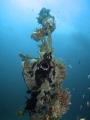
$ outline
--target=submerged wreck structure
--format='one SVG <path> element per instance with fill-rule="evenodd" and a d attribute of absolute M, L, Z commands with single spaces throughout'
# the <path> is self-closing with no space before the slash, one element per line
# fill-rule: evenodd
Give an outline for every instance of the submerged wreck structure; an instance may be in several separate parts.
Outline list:
<path fill-rule="evenodd" d="M 65 79 L 66 75 L 66 71 L 65 64 L 63 64 L 60 60 L 56 60 L 53 55 L 54 50 L 52 46 L 52 34 L 53 32 L 56 28 L 55 20 L 54 16 L 50 15 L 50 10 L 45 8 L 42 8 L 37 19 L 38 23 L 42 25 L 42 28 L 35 29 L 35 31 L 31 34 L 31 38 L 36 41 L 41 41 L 41 44 L 37 46 L 40 48 L 40 49 L 38 58 L 31 57 L 29 56 L 25 56 L 22 54 L 21 53 L 19 54 L 23 61 L 22 63 L 23 69 L 23 70 L 22 74 L 25 82 L 28 88 L 27 94 L 28 93 L 30 93 L 30 98 L 27 98 L 26 96 L 26 105 L 24 109 L 19 111 L 17 114 L 18 116 L 23 115 L 28 112 L 30 116 L 30 120 L 59 120 L 62 116 L 62 115 L 66 113 L 69 108 L 70 98 L 71 97 L 70 92 L 69 92 L 65 89 L 62 88 L 62 84 Z"/>

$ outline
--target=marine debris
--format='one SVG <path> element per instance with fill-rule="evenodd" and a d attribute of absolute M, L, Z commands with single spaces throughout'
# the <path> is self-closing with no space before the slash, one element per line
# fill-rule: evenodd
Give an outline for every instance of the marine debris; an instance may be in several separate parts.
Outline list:
<path fill-rule="evenodd" d="M 70 98 L 71 97 L 70 92 L 65 89 L 62 88 L 62 83 L 64 82 L 66 75 L 66 71 L 65 64 L 64 64 L 58 60 L 56 60 L 53 56 L 54 48 L 53 50 L 52 43 L 52 33 L 55 29 L 56 27 L 55 20 L 54 16 L 50 15 L 50 10 L 45 8 L 42 8 L 39 14 L 39 17 L 37 17 L 38 23 L 42 25 L 42 28 L 39 28 L 34 31 L 30 37 L 38 42 L 40 41 L 43 43 L 37 46 L 40 48 L 39 54 L 39 58 L 34 58 L 37 60 L 33 62 L 32 62 L 28 60 L 33 58 L 32 57 L 26 56 L 22 55 L 24 54 L 19 54 L 22 58 L 24 62 L 22 75 L 23 75 L 24 80 L 28 88 L 28 90 L 29 91 L 25 92 L 30 94 L 30 98 L 25 97 L 26 99 L 26 105 L 24 109 L 16 114 L 20 116 L 26 113 L 28 113 L 30 116 L 30 120 L 59 120 L 62 116 L 62 115 L 66 113 L 69 108 Z"/>

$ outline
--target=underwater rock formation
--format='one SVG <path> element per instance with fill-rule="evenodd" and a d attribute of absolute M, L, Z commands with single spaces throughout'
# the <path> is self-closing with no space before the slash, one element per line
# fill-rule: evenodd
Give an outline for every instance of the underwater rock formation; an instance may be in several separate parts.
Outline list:
<path fill-rule="evenodd" d="M 70 96 L 71 98 L 70 92 L 69 92 L 65 89 L 62 88 L 62 84 L 65 79 L 66 75 L 66 71 L 65 66 L 61 61 L 57 60 L 53 57 L 53 51 L 51 33 L 56 29 L 50 29 L 55 27 L 54 18 L 54 17 L 49 14 L 50 10 L 45 8 L 42 8 L 37 19 L 38 21 L 38 23 L 42 24 L 42 28 L 36 29 L 35 32 L 32 33 L 31 38 L 32 38 L 37 41 L 38 41 L 42 40 L 42 44 L 37 46 L 41 47 L 40 48 L 39 54 L 39 58 L 34 58 L 34 62 L 33 59 L 32 61 L 33 57 L 25 56 L 23 54 L 19 54 L 23 61 L 23 70 L 22 74 L 25 82 L 28 88 L 28 90 L 29 91 L 25 92 L 30 94 L 30 98 L 25 97 L 26 99 L 26 106 L 23 111 L 23 114 L 27 113 L 31 116 L 30 119 L 31 120 L 59 120 L 62 116 L 62 115 L 66 113 L 69 108 Z M 21 115 L 20 113 L 22 112 L 18 112 L 17 115 Z M 49 27 L 46 27 L 47 26 Z"/>

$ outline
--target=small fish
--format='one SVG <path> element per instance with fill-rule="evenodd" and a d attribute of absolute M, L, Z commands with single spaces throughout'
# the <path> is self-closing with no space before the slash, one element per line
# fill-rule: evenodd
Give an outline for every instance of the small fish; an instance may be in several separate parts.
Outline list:
<path fill-rule="evenodd" d="M 90 77 L 90 73 L 88 76 L 88 80 Z"/>
<path fill-rule="evenodd" d="M 78 114 L 77 120 L 79 120 L 79 116 Z"/>
<path fill-rule="evenodd" d="M 86 97 L 85 96 L 84 94 L 82 98 Z"/>
<path fill-rule="evenodd" d="M 88 100 L 87 104 L 88 108 L 90 106 L 90 102 Z"/>
<path fill-rule="evenodd" d="M 78 64 L 82 63 L 81 62 L 81 60 L 79 60 Z"/>
<path fill-rule="evenodd" d="M 74 87 L 73 90 L 75 90 Z"/>
<path fill-rule="evenodd" d="M 86 120 L 86 118 L 81 118 L 78 120 Z"/>
<path fill-rule="evenodd" d="M 79 120 L 79 116 L 78 115 L 77 120 Z"/>
<path fill-rule="evenodd" d="M 73 103 L 69 102 L 69 106 L 70 105 Z"/>
<path fill-rule="evenodd" d="M 71 63 L 71 61 L 67 60 L 68 63 Z"/>
<path fill-rule="evenodd" d="M 71 68 L 73 67 L 71 65 L 67 65 Z"/>
<path fill-rule="evenodd" d="M 82 108 L 82 106 L 80 106 L 80 111 Z"/>
<path fill-rule="evenodd" d="M 90 90 L 90 87 L 87 89 Z"/>

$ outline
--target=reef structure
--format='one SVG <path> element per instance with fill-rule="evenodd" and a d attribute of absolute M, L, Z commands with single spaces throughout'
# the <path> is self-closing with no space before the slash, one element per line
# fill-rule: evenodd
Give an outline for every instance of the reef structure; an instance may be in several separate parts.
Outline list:
<path fill-rule="evenodd" d="M 55 22 L 55 17 L 49 14 L 50 10 L 45 8 L 42 8 L 39 14 L 39 17 L 37 17 L 38 23 L 42 25 L 42 28 L 37 29 L 32 33 L 31 38 L 37 41 L 37 42 L 40 41 L 43 43 L 40 45 L 38 45 L 40 49 L 39 54 L 39 58 L 29 57 L 31 56 L 25 56 L 22 54 L 21 53 L 19 54 L 23 61 L 22 66 L 23 66 L 23 70 L 22 74 L 25 82 L 28 88 L 28 90 L 29 91 L 25 92 L 30 94 L 30 98 L 25 97 L 26 99 L 26 105 L 24 109 L 25 110 L 20 111 L 20 114 L 18 111 L 17 115 L 21 115 L 20 116 L 28 112 L 31 117 L 30 116 L 30 120 L 59 120 L 62 116 L 62 115 L 66 113 L 69 108 L 70 99 L 71 97 L 70 92 L 65 89 L 62 88 L 62 84 L 65 79 L 66 75 L 66 69 L 65 64 L 63 64 L 60 60 L 56 60 L 53 55 L 54 49 L 53 51 L 52 42 L 52 38 L 51 36 L 56 27 Z"/>

